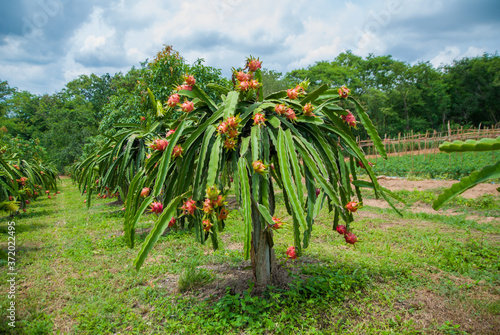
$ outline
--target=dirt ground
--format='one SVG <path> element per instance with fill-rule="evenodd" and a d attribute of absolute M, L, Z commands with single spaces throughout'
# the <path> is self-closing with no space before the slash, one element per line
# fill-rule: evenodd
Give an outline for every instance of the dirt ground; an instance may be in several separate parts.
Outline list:
<path fill-rule="evenodd" d="M 397 178 L 381 176 L 378 179 L 380 185 L 394 191 L 399 190 L 417 190 L 421 191 L 431 189 L 448 188 L 459 181 L 447 180 L 420 180 L 414 181 L 401 178 Z M 496 195 L 500 194 L 497 190 L 500 186 L 500 184 L 485 184 L 480 184 L 464 192 L 461 196 L 465 198 L 475 198 L 487 194 Z"/>

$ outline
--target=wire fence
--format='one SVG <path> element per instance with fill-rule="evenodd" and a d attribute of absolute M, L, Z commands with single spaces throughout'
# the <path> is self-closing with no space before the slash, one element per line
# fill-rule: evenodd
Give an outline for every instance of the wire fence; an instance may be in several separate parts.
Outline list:
<path fill-rule="evenodd" d="M 439 146 L 446 141 L 450 142 L 457 140 L 465 141 L 470 139 L 477 140 L 484 138 L 495 138 L 500 136 L 500 125 L 495 126 L 482 128 L 467 128 L 451 129 L 449 126 L 447 131 L 441 132 L 434 131 L 423 134 L 414 134 L 412 130 L 409 134 L 403 134 L 399 133 L 397 137 L 390 138 L 385 135 L 383 141 L 386 152 L 390 156 L 416 155 L 421 154 L 439 152 Z M 377 156 L 378 154 L 371 140 L 360 140 L 358 137 L 357 141 L 360 148 L 364 151 L 367 156 Z"/>

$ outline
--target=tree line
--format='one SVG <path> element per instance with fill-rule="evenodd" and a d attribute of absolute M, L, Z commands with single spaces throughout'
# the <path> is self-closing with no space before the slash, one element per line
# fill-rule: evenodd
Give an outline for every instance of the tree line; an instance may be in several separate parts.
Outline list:
<path fill-rule="evenodd" d="M 306 68 L 294 70 L 285 74 L 264 68 L 262 72 L 264 86 L 268 93 L 289 88 L 305 80 L 310 80 L 311 89 L 327 83 L 332 88 L 347 86 L 360 101 L 381 134 L 395 135 L 399 132 L 413 131 L 442 130 L 449 122 L 454 126 L 488 126 L 500 123 L 500 57 L 496 54 L 458 60 L 449 65 L 438 68 L 433 67 L 430 62 L 420 62 L 413 65 L 385 56 L 370 55 L 364 58 L 345 51 L 333 60 L 318 62 Z M 25 140 L 36 139 L 46 150 L 47 155 L 62 173 L 68 165 L 94 151 L 113 131 L 113 125 L 117 123 L 139 123 L 146 113 L 157 113 L 157 108 L 152 103 L 150 92 L 154 92 L 155 100 L 165 103 L 171 93 L 182 81 L 183 75 L 189 73 L 195 76 L 199 85 L 205 89 L 212 83 L 231 89 L 235 79 L 222 77 L 221 70 L 205 65 L 201 59 L 189 65 L 184 58 L 170 46 L 165 46 L 152 60 L 148 60 L 124 73 L 97 75 L 82 75 L 71 81 L 58 93 L 38 95 L 9 86 L 8 82 L 0 80 L 0 129 L 9 136 Z M 212 89 L 212 100 L 220 99 L 217 90 Z M 362 137 L 366 136 L 362 128 L 357 133 Z"/>

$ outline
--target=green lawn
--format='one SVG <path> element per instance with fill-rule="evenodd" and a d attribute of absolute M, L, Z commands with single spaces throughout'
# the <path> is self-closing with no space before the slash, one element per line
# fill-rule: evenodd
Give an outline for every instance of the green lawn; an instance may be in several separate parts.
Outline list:
<path fill-rule="evenodd" d="M 87 210 L 82 197 L 69 179 L 62 179 L 61 194 L 51 200 L 45 198 L 33 204 L 24 215 L 13 219 L 16 223 L 16 261 L 17 279 L 15 332 L 7 323 L 8 268 L 4 261 L 0 268 L 0 333 L 23 334 L 224 334 L 500 334 L 500 196 L 473 201 L 471 206 L 457 200 L 447 208 L 454 214 L 412 212 L 407 208 L 403 219 L 387 209 L 366 206 L 355 214 L 354 230 L 361 240 L 356 246 L 346 245 L 343 238 L 331 229 L 333 216 L 324 211 L 316 221 L 311 244 L 302 257 L 294 261 L 286 260 L 284 252 L 292 243 L 291 224 L 275 235 L 275 248 L 278 259 L 292 279 L 289 289 L 271 288 L 258 294 L 248 280 L 252 275 L 242 255 L 242 223 L 237 211 L 232 211 L 224 232 L 220 234 L 220 250 L 212 251 L 211 244 L 198 245 L 190 232 L 171 232 L 160 238 L 139 272 L 133 268 L 132 263 L 148 230 L 153 224 L 153 217 L 145 215 L 138 228 L 138 242 L 134 250 L 127 249 L 123 239 L 121 206 L 108 206 L 115 199 L 95 200 L 91 209 Z M 0 223 L 0 247 L 7 249 L 9 217 L 2 217 Z M 411 202 L 430 202 L 428 193 L 399 193 Z M 288 219 L 285 208 L 281 204 L 277 214 Z M 476 219 L 486 215 L 492 218 L 486 222 Z"/>

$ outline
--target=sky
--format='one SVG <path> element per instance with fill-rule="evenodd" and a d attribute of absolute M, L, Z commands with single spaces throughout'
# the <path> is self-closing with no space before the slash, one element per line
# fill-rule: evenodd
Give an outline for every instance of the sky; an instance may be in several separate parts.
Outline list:
<path fill-rule="evenodd" d="M 259 57 L 265 68 L 284 73 L 299 68 L 306 68 L 318 61 L 334 59 L 338 54 L 350 50 L 357 55 L 391 55 L 396 59 L 414 64 L 420 61 L 429 61 L 435 66 L 450 64 L 453 60 L 500 51 L 500 0 L 369 0 L 352 1 L 330 0 L 192 0 L 188 1 L 156 0 L 133 1 L 129 0 L 23 0 L 9 1 L 3 0 L 0 5 L 0 81 L 8 81 L 10 86 L 36 94 L 51 94 L 61 91 L 68 82 L 83 74 L 126 73 L 132 66 L 140 67 L 140 63 L 152 58 L 166 45 L 172 45 L 190 64 L 202 57 L 207 65 L 221 69 L 224 75 L 229 76 L 231 67 L 241 67 L 249 55 Z"/>

